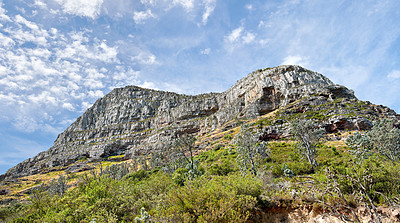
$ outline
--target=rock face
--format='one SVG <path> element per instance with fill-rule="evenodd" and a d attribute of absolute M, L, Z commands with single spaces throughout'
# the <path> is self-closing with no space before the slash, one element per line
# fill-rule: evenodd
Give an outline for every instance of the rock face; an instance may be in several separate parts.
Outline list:
<path fill-rule="evenodd" d="M 306 112 L 309 107 L 333 101 L 338 98 L 343 98 L 348 101 L 357 101 L 352 90 L 340 85 L 336 85 L 321 74 L 307 70 L 299 66 L 280 66 L 278 67 L 258 70 L 241 79 L 228 90 L 221 93 L 211 93 L 192 96 L 140 88 L 135 86 L 130 86 L 115 89 L 99 100 L 61 134 L 56 139 L 53 146 L 48 150 L 40 153 L 36 156 L 26 160 L 9 170 L 2 178 L 8 178 L 24 176 L 38 173 L 44 169 L 68 165 L 82 159 L 91 160 L 98 160 L 110 156 L 125 154 L 126 158 L 137 155 L 145 154 L 157 149 L 162 149 L 164 143 L 185 133 L 195 134 L 199 136 L 207 134 L 231 120 L 238 118 L 253 118 L 263 115 L 280 108 L 284 108 L 303 98 L 309 98 L 293 108 L 298 112 Z M 368 128 L 368 121 L 360 121 L 354 122 L 343 120 L 339 118 L 330 121 L 332 125 L 327 127 L 334 131 L 344 125 L 355 126 L 362 126 L 359 128 Z M 380 108 L 392 115 L 397 115 L 393 111 Z"/>

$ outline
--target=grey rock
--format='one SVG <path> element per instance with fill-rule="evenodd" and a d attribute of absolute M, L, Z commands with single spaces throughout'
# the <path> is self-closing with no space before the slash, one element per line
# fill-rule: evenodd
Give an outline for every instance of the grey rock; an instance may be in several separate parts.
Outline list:
<path fill-rule="evenodd" d="M 36 174 L 50 168 L 66 166 L 74 163 L 83 157 L 91 161 L 101 160 L 109 156 L 125 154 L 126 158 L 151 153 L 153 149 L 163 149 L 165 144 L 185 133 L 194 134 L 198 136 L 206 134 L 236 118 L 253 118 L 287 106 L 291 103 L 302 98 L 310 98 L 304 105 L 304 111 L 310 105 L 317 105 L 339 97 L 349 100 L 357 100 L 352 91 L 343 86 L 336 85 L 321 74 L 307 70 L 299 66 L 277 66 L 279 67 L 258 70 L 239 80 L 227 91 L 220 93 L 210 93 L 192 96 L 131 86 L 115 89 L 105 96 L 97 101 L 80 117 L 58 136 L 51 148 L 39 154 L 20 163 L 6 172 L 0 179 L 12 178 Z M 360 121 L 353 125 L 359 128 L 366 128 L 366 123 Z M 394 112 L 383 107 L 375 107 L 383 113 L 392 113 Z M 340 120 L 332 122 L 337 128 L 341 128 Z M 270 135 L 277 130 L 272 129 Z"/>

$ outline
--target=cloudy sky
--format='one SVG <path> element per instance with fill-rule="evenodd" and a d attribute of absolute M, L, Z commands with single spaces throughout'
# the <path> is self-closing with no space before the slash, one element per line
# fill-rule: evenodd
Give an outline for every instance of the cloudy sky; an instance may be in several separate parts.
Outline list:
<path fill-rule="evenodd" d="M 49 148 L 58 134 L 66 128 L 93 103 L 116 87 L 134 85 L 189 94 L 224 91 L 245 75 L 257 69 L 286 64 L 298 64 L 323 74 L 335 82 L 354 89 L 360 99 L 388 106 L 400 112 L 400 0 L 294 0 L 290 1 L 212 0 L 0 0 L 0 174 L 21 161 Z"/>

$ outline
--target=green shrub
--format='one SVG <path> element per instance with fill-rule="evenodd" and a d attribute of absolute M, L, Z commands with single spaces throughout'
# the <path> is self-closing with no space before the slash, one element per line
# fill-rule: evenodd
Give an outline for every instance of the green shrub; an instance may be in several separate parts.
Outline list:
<path fill-rule="evenodd" d="M 213 164 L 208 170 L 210 175 L 218 175 L 220 176 L 227 175 L 235 170 L 234 165 L 233 163 L 226 160 L 220 164 Z"/>
<path fill-rule="evenodd" d="M 171 191 L 168 196 L 165 202 L 165 208 L 162 213 L 166 217 L 171 221 L 178 222 L 244 222 L 249 216 L 250 211 L 254 209 L 258 197 L 261 193 L 261 184 L 257 179 L 249 177 L 242 177 L 238 175 L 231 175 L 233 176 L 216 177 L 210 180 L 203 177 L 191 182 L 184 186 Z"/>
<path fill-rule="evenodd" d="M 186 175 L 188 171 L 186 168 L 180 168 L 176 170 L 172 175 L 172 181 L 176 184 L 180 186 L 183 186 L 185 183 L 186 179 Z"/>
<path fill-rule="evenodd" d="M 143 180 L 149 177 L 148 171 L 144 170 L 145 169 L 141 169 L 135 172 L 132 172 L 124 176 L 123 179 L 128 179 L 134 182 L 138 182 Z"/>

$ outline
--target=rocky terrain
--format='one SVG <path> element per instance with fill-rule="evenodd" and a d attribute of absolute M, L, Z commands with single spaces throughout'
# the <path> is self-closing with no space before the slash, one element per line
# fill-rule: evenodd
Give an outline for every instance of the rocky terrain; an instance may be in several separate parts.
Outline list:
<path fill-rule="evenodd" d="M 277 139 L 288 136 L 288 132 L 285 126 L 290 120 L 302 117 L 319 120 L 328 132 L 336 132 L 340 130 L 365 130 L 371 128 L 373 120 L 384 117 L 399 120 L 399 116 L 392 109 L 357 100 L 353 91 L 343 86 L 337 85 L 322 75 L 303 68 L 299 66 L 280 66 L 273 68 L 261 69 L 253 72 L 240 80 L 225 92 L 203 94 L 193 96 L 129 86 L 115 89 L 99 100 L 70 126 L 58 136 L 51 148 L 13 167 L 0 177 L 0 180 L 9 179 L 36 174 L 56 168 L 62 168 L 74 163 L 79 160 L 96 161 L 112 156 L 123 155 L 123 159 L 127 159 L 162 149 L 168 141 L 186 133 L 194 134 L 200 137 L 222 127 L 226 130 L 238 126 L 237 120 L 258 120 L 257 125 L 264 131 L 263 140 Z M 207 147 L 205 141 L 200 147 Z"/>

